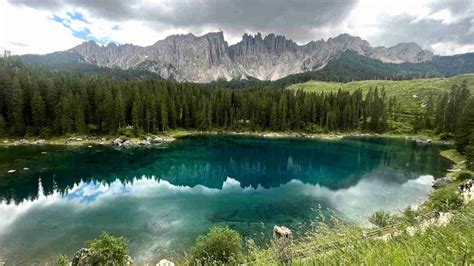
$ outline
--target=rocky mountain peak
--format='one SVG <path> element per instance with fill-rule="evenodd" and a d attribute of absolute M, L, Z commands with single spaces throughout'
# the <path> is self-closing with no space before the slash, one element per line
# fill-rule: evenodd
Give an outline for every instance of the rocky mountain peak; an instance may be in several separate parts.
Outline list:
<path fill-rule="evenodd" d="M 260 33 L 253 35 L 245 33 L 237 44 L 230 45 L 226 42 L 222 31 L 218 31 L 199 36 L 192 34 L 186 34 L 172 35 L 150 46 L 142 47 L 129 44 L 119 45 L 111 43 L 106 46 L 101 46 L 92 41 L 86 42 L 69 50 L 78 54 L 86 62 L 108 67 L 119 67 L 125 69 L 135 68 L 144 69 L 156 73 L 164 78 L 173 79 L 180 81 L 207 82 L 222 78 L 226 79 L 245 78 L 249 76 L 264 80 L 271 80 L 281 78 L 289 75 L 322 68 L 331 60 L 337 57 L 347 50 L 352 50 L 362 55 L 388 62 L 397 63 L 410 62 L 414 63 L 432 60 L 433 54 L 429 51 L 424 50 L 415 43 L 401 43 L 389 48 L 381 47 L 373 47 L 365 40 L 345 33 L 326 40 L 312 41 L 304 45 L 300 45 L 284 36 L 271 33 L 265 36 Z"/>
<path fill-rule="evenodd" d="M 415 63 L 427 61 L 431 60 L 433 57 L 433 53 L 427 50 L 423 50 L 421 46 L 414 42 L 404 42 L 388 48 L 382 47 L 377 47 L 373 49 L 373 56 L 381 59 L 382 61 L 396 63 L 405 63 L 403 62 Z"/>

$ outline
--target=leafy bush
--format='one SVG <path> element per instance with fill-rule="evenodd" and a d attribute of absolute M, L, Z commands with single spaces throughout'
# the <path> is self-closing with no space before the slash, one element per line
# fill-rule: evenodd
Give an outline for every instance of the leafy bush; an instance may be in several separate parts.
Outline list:
<path fill-rule="evenodd" d="M 470 173 L 468 172 L 463 172 L 459 173 L 459 174 L 457 179 L 462 181 L 470 179 L 472 177 Z"/>
<path fill-rule="evenodd" d="M 58 255 L 58 256 L 56 260 L 57 261 L 57 265 L 62 266 L 67 266 L 69 265 L 69 261 L 68 258 L 65 254 L 62 254 Z"/>
<path fill-rule="evenodd" d="M 412 225 L 413 225 L 417 222 L 416 217 L 416 213 L 409 205 L 403 212 L 403 220 Z"/>
<path fill-rule="evenodd" d="M 433 193 L 427 205 L 433 210 L 446 212 L 446 211 L 458 209 L 463 205 L 463 201 L 461 197 L 455 190 L 451 189 L 439 189 Z"/>
<path fill-rule="evenodd" d="M 97 261 L 99 265 L 104 265 L 108 264 L 117 265 L 125 265 L 128 260 L 128 249 L 126 241 L 123 237 L 115 237 L 105 232 L 100 235 L 98 239 L 93 240 L 86 243 L 86 247 L 90 249 L 94 253 L 95 257 L 95 261 Z"/>
<path fill-rule="evenodd" d="M 196 241 L 193 247 L 191 248 L 189 260 L 190 264 L 200 264 L 204 265 L 213 264 L 236 264 L 242 261 L 243 257 L 242 240 L 239 233 L 227 227 L 212 227 L 206 236 L 199 236 Z"/>
<path fill-rule="evenodd" d="M 373 224 L 379 227 L 383 227 L 387 226 L 392 222 L 392 218 L 389 213 L 382 211 L 378 211 L 374 213 L 369 217 L 369 221 Z"/>

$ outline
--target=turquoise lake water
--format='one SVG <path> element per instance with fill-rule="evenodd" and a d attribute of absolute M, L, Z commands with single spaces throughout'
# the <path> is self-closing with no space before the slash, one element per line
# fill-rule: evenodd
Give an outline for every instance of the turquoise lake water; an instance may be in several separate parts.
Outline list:
<path fill-rule="evenodd" d="M 186 137 L 166 146 L 146 148 L 116 149 L 109 147 L 23 146 L 0 147 L 0 261 L 17 264 L 52 261 L 60 253 L 73 254 L 86 241 L 94 238 L 104 231 L 127 237 L 132 257 L 137 262 L 156 262 L 159 258 L 179 255 L 191 245 L 197 235 L 205 233 L 211 225 L 226 225 L 239 231 L 243 236 L 253 238 L 259 243 L 265 243 L 275 224 L 284 225 L 298 233 L 321 215 L 335 214 L 348 222 L 366 225 L 368 215 L 381 209 L 394 212 L 422 202 L 430 192 L 433 178 L 442 176 L 451 165 L 449 161 L 439 156 L 439 151 L 447 147 L 438 145 L 418 146 L 412 141 L 383 138 L 346 138 L 334 141 L 295 139 L 272 139 L 229 136 Z M 10 169 L 16 169 L 17 173 L 7 174 Z"/>

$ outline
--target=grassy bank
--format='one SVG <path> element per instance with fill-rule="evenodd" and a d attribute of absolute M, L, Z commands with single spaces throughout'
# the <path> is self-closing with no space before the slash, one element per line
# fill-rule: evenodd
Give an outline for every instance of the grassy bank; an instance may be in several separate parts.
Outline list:
<path fill-rule="evenodd" d="M 402 232 L 400 236 L 388 241 L 379 239 L 361 240 L 352 240 L 349 245 L 334 250 L 329 252 L 318 254 L 311 254 L 307 257 L 295 260 L 295 265 L 329 265 L 351 264 L 384 265 L 427 264 L 437 265 L 436 264 L 444 265 L 448 264 L 469 265 L 474 262 L 474 230 L 471 229 L 474 222 L 474 204 L 470 203 L 460 210 L 455 212 L 451 222 L 446 226 L 434 226 L 423 233 L 418 233 L 414 237 Z M 321 233 L 315 238 L 321 240 Z M 339 233 L 338 229 L 332 233 Z M 356 230 L 350 232 L 354 234 Z"/>

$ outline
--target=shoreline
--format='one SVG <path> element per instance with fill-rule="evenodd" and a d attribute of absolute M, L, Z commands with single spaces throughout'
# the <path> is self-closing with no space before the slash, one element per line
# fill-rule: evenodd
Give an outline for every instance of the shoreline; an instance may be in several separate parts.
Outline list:
<path fill-rule="evenodd" d="M 94 136 L 86 135 L 79 135 L 71 137 L 66 136 L 62 137 L 54 137 L 45 139 L 37 137 L 17 138 L 0 138 L 0 146 L 15 146 L 38 145 L 54 145 L 77 146 L 89 146 L 93 145 L 112 146 L 123 146 L 116 143 L 118 139 L 124 140 L 122 142 L 129 141 L 126 147 L 145 146 L 157 144 L 164 144 L 173 142 L 180 138 L 191 136 L 206 136 L 218 135 L 241 136 L 257 137 L 274 139 L 285 138 L 323 140 L 338 140 L 349 137 L 378 137 L 385 138 L 404 139 L 412 141 L 419 139 L 429 139 L 431 136 L 420 134 L 404 134 L 384 133 L 380 134 L 376 133 L 354 132 L 315 133 L 293 132 L 257 131 L 197 131 L 177 130 L 166 132 L 161 134 L 137 136 L 131 137 L 115 135 Z M 431 140 L 433 144 L 444 144 L 449 145 L 453 143 L 452 141 L 443 141 L 435 138 Z"/>
<path fill-rule="evenodd" d="M 180 131 L 176 132 L 171 132 L 171 134 L 161 135 L 155 135 L 161 138 L 169 138 L 170 142 L 172 142 L 180 138 L 190 136 L 210 135 L 247 136 L 259 137 L 272 139 L 287 138 L 322 140 L 334 140 L 336 141 L 348 137 L 376 137 L 385 138 L 404 139 L 413 141 L 422 136 L 410 135 L 376 134 L 355 133 L 337 134 L 312 134 L 296 133 L 260 132 L 225 132 L 213 131 L 209 132 L 189 131 Z M 64 138 L 53 138 L 37 144 L 16 144 L 19 145 L 62 145 L 77 146 L 77 147 L 89 145 L 113 145 L 112 141 L 118 138 L 117 136 L 91 137 L 84 136 L 86 137 L 74 137 L 77 138 L 82 138 L 82 140 L 64 143 Z M 455 149 L 451 147 L 452 148 L 440 151 L 440 156 L 441 156 L 453 162 L 453 165 L 451 169 L 459 168 L 463 169 L 463 158 Z M 421 214 L 425 205 L 432 199 L 432 193 L 429 193 L 426 198 L 417 205 L 416 209 L 421 210 Z M 0 139 L 0 146 L 15 145 L 11 141 L 7 144 L 3 143 L 4 139 Z M 454 174 L 453 179 L 459 172 L 450 172 L 446 168 L 447 174 Z M 369 227 L 361 225 L 357 225 L 365 231 Z M 129 138 L 139 141 L 146 137 L 142 137 L 140 138 Z M 435 143 L 449 144 L 450 143 L 434 141 L 432 142 Z M 28 140 L 32 142 L 39 139 L 32 138 Z M 104 142 L 104 137 L 107 144 L 99 144 L 100 142 Z M 394 215 L 399 213 L 390 213 Z M 432 192 L 436 191 L 435 187 Z"/>

